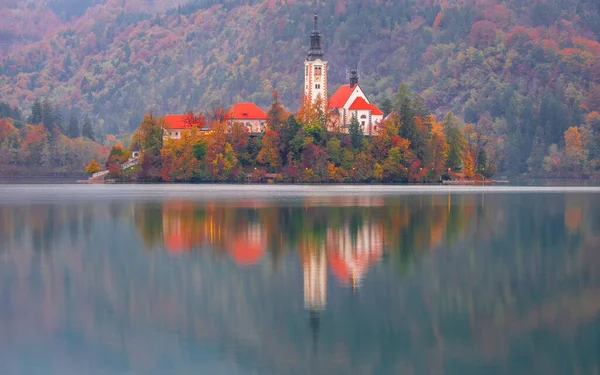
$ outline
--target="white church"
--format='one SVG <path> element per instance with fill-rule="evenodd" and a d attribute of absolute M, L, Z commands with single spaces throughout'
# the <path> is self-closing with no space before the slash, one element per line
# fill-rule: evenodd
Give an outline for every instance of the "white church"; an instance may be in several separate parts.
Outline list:
<path fill-rule="evenodd" d="M 321 46 L 321 34 L 318 29 L 318 18 L 315 13 L 314 20 L 314 28 L 310 36 L 311 46 L 305 64 L 304 98 L 315 104 L 320 97 L 323 111 L 333 111 L 339 115 L 338 124 L 340 130 L 344 133 L 348 133 L 348 126 L 354 116 L 358 121 L 365 135 L 370 135 L 374 134 L 376 126 L 383 120 L 384 114 L 379 108 L 370 102 L 358 83 L 358 74 L 356 70 L 350 71 L 349 83 L 338 88 L 331 98 L 328 97 L 327 68 L 328 62 L 324 60 L 324 55 Z"/>

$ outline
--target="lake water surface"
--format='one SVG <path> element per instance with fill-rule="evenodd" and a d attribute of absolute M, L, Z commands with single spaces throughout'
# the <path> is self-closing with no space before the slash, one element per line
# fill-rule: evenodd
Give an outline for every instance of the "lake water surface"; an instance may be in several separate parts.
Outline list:
<path fill-rule="evenodd" d="M 600 188 L 524 188 L 320 186 L 148 185 L 79 186 L 73 185 L 0 185 L 0 374 L 500 374 L 598 374 L 600 370 Z"/>

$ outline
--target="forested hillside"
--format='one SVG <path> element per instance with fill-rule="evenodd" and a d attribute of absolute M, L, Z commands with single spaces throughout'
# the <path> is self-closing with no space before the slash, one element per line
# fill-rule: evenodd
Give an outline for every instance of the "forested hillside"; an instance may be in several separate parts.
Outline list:
<path fill-rule="evenodd" d="M 439 117 L 451 111 L 493 139 L 497 147 L 500 170 L 515 173 L 557 172 L 568 162 L 570 166 L 587 163 L 586 168 L 597 168 L 600 117 L 593 111 L 600 111 L 600 6 L 598 0 L 406 0 L 386 1 L 340 0 L 324 2 L 307 2 L 276 0 L 170 0 L 65 0 L 33 1 L 9 0 L 0 5 L 0 99 L 28 113 L 35 99 L 48 97 L 63 110 L 63 118 L 71 112 L 92 114 L 101 133 L 117 130 L 127 132 L 138 126 L 145 112 L 163 113 L 206 110 L 246 99 L 267 108 L 275 88 L 282 103 L 293 112 L 301 105 L 302 64 L 307 52 L 312 12 L 319 12 L 325 55 L 329 62 L 330 91 L 346 80 L 346 69 L 357 66 L 361 73 L 361 85 L 377 105 L 392 97 L 402 81 Z M 570 151 L 565 131 L 575 125 L 578 131 Z M 555 154 L 549 146 L 556 143 Z"/>

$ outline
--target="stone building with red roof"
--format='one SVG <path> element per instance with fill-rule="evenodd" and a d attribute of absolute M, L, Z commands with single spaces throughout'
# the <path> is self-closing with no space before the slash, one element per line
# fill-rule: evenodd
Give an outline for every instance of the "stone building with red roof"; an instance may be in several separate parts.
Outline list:
<path fill-rule="evenodd" d="M 229 128 L 235 123 L 240 123 L 246 126 L 247 129 L 250 134 L 260 134 L 265 132 L 267 120 L 267 114 L 253 102 L 241 102 L 235 104 L 228 112 L 228 124 Z"/>
<path fill-rule="evenodd" d="M 167 114 L 164 119 L 163 138 L 180 139 L 183 131 L 191 129 L 191 125 L 186 120 L 186 114 Z"/>
<path fill-rule="evenodd" d="M 195 127 L 199 130 L 203 132 L 209 132 L 209 128 L 205 127 L 200 127 L 203 125 L 199 123 L 193 123 L 199 120 L 192 116 L 185 114 L 167 114 L 164 119 L 163 134 L 163 138 L 180 139 L 185 131 L 189 130 Z"/>

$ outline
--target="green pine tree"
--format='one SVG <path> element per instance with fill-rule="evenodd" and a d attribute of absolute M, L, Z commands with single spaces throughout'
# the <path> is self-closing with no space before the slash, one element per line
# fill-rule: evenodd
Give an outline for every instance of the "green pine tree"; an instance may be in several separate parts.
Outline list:
<path fill-rule="evenodd" d="M 79 137 L 80 136 L 80 132 L 79 123 L 76 114 L 72 113 L 69 120 L 69 124 L 67 134 L 70 138 L 74 139 Z"/>
<path fill-rule="evenodd" d="M 32 109 L 31 115 L 30 115 L 28 120 L 29 124 L 36 125 L 42 123 L 43 118 L 42 117 L 42 104 L 38 97 L 34 102 Z"/>
<path fill-rule="evenodd" d="M 357 149 L 361 146 L 363 137 L 364 135 L 362 128 L 356 116 L 353 116 L 349 125 L 348 129 L 352 144 L 352 146 L 356 149 Z"/>
<path fill-rule="evenodd" d="M 54 110 L 53 106 L 51 102 L 48 98 L 44 98 L 42 102 L 42 122 L 46 128 L 47 129 L 48 129 L 50 133 L 53 133 L 54 125 L 55 125 Z"/>
<path fill-rule="evenodd" d="M 444 119 L 443 123 L 449 149 L 448 155 L 446 163 L 446 167 L 456 171 L 462 170 L 462 159 L 467 143 L 463 133 L 460 128 L 458 119 L 454 116 L 453 112 L 449 112 Z"/>
<path fill-rule="evenodd" d="M 95 140 L 94 132 L 91 121 L 90 120 L 88 115 L 87 114 L 84 118 L 82 129 L 82 136 L 87 138 L 91 140 Z"/>

